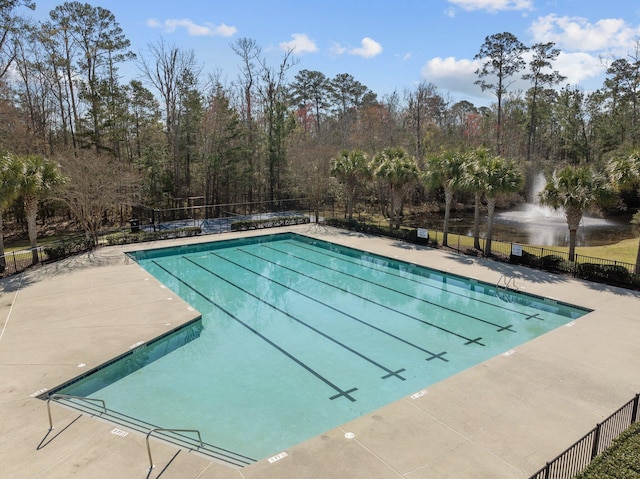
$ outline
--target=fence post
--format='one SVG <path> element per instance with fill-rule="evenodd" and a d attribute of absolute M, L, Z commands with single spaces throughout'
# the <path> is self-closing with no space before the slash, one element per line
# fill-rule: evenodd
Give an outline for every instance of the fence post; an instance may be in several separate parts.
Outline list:
<path fill-rule="evenodd" d="M 552 462 L 548 462 L 546 463 L 544 479 L 549 479 L 549 474 L 551 463 Z"/>
<path fill-rule="evenodd" d="M 13 253 L 12 251 L 14 266 L 14 272 L 16 272 L 18 271 L 17 266 L 15 251 Z"/>
<path fill-rule="evenodd" d="M 603 423 L 598 423 L 595 428 L 595 432 L 594 436 L 592 449 L 591 456 L 591 460 L 592 460 L 597 456 L 598 452 L 599 441 L 601 425 Z"/>
<path fill-rule="evenodd" d="M 634 398 L 632 413 L 631 420 L 631 424 L 632 424 L 636 423 L 638 410 L 640 394 L 636 394 Z"/>

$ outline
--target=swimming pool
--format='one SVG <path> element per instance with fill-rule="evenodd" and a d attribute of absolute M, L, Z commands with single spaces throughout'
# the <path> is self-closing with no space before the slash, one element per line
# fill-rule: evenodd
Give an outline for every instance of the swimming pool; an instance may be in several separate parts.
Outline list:
<path fill-rule="evenodd" d="M 179 329 L 51 392 L 100 399 L 112 410 L 152 426 L 200 430 L 203 441 L 254 459 L 267 457 L 410 394 L 586 314 L 588 310 L 552 300 L 506 290 L 488 284 L 291 233 L 281 234 L 130 253 L 140 265 L 201 312 L 203 318 Z"/>

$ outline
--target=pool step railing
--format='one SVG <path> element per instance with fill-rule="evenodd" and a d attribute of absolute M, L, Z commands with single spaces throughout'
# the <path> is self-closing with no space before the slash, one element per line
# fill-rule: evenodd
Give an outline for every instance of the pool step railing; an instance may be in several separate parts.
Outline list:
<path fill-rule="evenodd" d="M 47 398 L 47 407 L 49 419 L 50 431 L 54 428 L 52 418 L 50 405 L 52 401 L 93 416 L 98 417 L 116 425 L 128 428 L 147 436 L 147 441 L 151 435 L 156 438 L 192 452 L 206 456 L 228 465 L 240 468 L 255 463 L 256 459 L 201 441 L 199 431 L 197 432 L 198 440 L 181 432 L 192 432 L 197 430 L 183 429 L 161 428 L 156 425 L 151 424 L 107 408 L 104 401 L 100 399 L 60 394 L 51 394 Z"/>
<path fill-rule="evenodd" d="M 501 289 L 508 290 L 510 289 L 518 291 L 519 289 L 516 284 L 516 276 L 501 275 L 496 284 L 496 289 Z"/>
<path fill-rule="evenodd" d="M 516 283 L 516 277 L 512 276 L 505 275 L 501 275 L 497 282 L 495 286 L 496 290 L 496 296 L 501 300 L 507 302 L 513 302 L 514 299 L 512 295 L 506 293 L 512 291 L 520 291 Z"/>

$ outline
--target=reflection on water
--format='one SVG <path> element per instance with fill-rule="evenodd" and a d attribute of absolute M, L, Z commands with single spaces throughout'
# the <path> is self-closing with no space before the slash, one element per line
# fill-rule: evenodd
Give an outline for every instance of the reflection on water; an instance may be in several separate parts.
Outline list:
<path fill-rule="evenodd" d="M 542 246 L 568 246 L 569 240 L 569 232 L 564 214 L 534 204 L 524 204 L 507 211 L 496 211 L 493 235 L 493 240 L 530 244 Z M 622 240 L 635 237 L 627 215 L 608 219 L 584 217 L 577 233 L 577 246 L 596 246 L 616 243 Z M 473 214 L 468 212 L 452 212 L 449 229 L 451 233 L 473 236 Z M 434 228 L 441 231 L 443 226 L 442 218 L 432 219 L 428 221 L 428 227 Z M 485 235 L 487 218 L 486 213 L 481 219 L 481 236 Z"/>

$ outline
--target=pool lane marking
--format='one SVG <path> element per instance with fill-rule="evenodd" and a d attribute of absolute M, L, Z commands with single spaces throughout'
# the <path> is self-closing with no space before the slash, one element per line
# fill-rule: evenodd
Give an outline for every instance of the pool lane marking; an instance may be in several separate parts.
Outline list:
<path fill-rule="evenodd" d="M 297 273 L 306 277 L 311 278 L 318 282 L 325 284 L 354 296 L 358 297 L 366 301 L 379 306 L 396 313 L 433 327 L 447 333 L 465 340 L 465 345 L 473 344 L 477 344 L 481 346 L 485 346 L 481 341 L 482 337 L 472 339 L 460 334 L 425 320 L 395 309 L 391 307 L 351 291 L 339 287 L 327 282 L 318 279 L 312 276 L 297 272 Z M 314 262 L 308 261 L 310 263 L 318 265 L 335 272 L 350 276 L 356 279 L 362 279 L 347 273 L 343 273 L 339 271 Z M 288 253 L 263 245 L 265 247 L 273 250 L 279 253 L 291 256 L 300 259 L 304 259 Z M 367 280 L 362 280 L 392 291 L 397 292 L 397 291 Z M 449 310 L 455 313 L 466 316 L 464 313 L 460 313 L 454 310 Z M 443 309 L 447 309 L 449 308 L 441 307 Z M 277 266 L 282 267 L 282 265 Z"/>
<path fill-rule="evenodd" d="M 353 274 L 344 272 L 323 264 L 315 262 L 288 252 L 284 252 L 275 248 L 268 246 L 264 246 L 267 248 L 292 257 L 321 267 L 355 279 L 364 282 L 374 285 L 404 296 L 451 312 L 498 328 L 496 332 L 507 331 L 515 333 L 511 325 L 504 326 L 448 307 L 427 300 L 384 285 L 368 279 L 357 276 Z"/>
<path fill-rule="evenodd" d="M 419 285 L 435 289 L 441 291 L 441 289 L 434 285 L 411 278 L 406 277 L 392 272 L 379 269 L 374 269 L 377 271 L 392 276 L 413 282 Z M 504 311 L 509 311 L 520 315 L 527 316 L 527 313 L 486 301 L 479 299 L 474 299 L 472 300 L 489 306 L 497 308 Z M 317 250 L 296 242 L 288 241 L 284 241 L 283 243 L 319 254 L 324 254 Z M 362 266 L 362 264 L 333 254 L 327 256 L 329 256 L 343 262 Z M 468 299 L 469 297 L 457 292 L 452 291 L 448 291 L 448 293 Z M 411 265 L 419 269 L 423 268 L 423 267 L 416 265 Z M 447 274 L 436 272 L 436 274 L 441 274 L 444 278 Z M 325 250 L 334 253 L 329 248 Z M 429 278 L 422 276 L 420 277 L 428 280 Z M 487 284 L 488 289 L 493 287 Z M 372 265 L 381 266 L 376 264 L 372 262 Z"/>
<path fill-rule="evenodd" d="M 357 401 L 349 394 L 359 389 L 353 388 L 347 390 L 343 390 L 300 360 L 266 337 L 224 308 L 214 302 L 204 294 L 154 260 L 151 262 L 201 297 L 206 301 L 239 323 L 267 343 L 279 351 L 304 369 L 339 393 L 329 398 L 331 400 L 344 396 L 352 402 Z"/>
<path fill-rule="evenodd" d="M 394 371 L 380 364 L 371 358 L 343 343 L 287 312 L 263 299 L 244 288 L 237 285 L 200 264 L 195 262 L 189 258 L 182 256 L 183 259 L 200 268 L 230 285 L 238 289 L 244 293 L 304 326 L 355 355 L 361 358 L 387 373 L 381 379 L 386 379 L 392 377 L 396 377 L 403 381 L 406 379 L 399 374 L 405 371 L 404 368 Z M 217 254 L 212 251 L 210 254 L 215 256 L 232 264 L 242 268 L 257 276 L 261 275 L 247 268 Z M 288 289 L 286 285 L 281 285 Z"/>
<path fill-rule="evenodd" d="M 248 270 L 258 275 L 299 294 L 304 297 L 313 301 L 351 319 L 414 348 L 430 355 L 426 360 L 430 361 L 434 359 L 439 359 L 448 363 L 448 359 L 442 357 L 448 352 L 444 351 L 439 353 L 435 353 L 402 338 L 390 332 L 369 323 L 339 309 L 291 287 L 254 271 Z M 338 289 L 340 289 L 335 286 L 304 274 L 292 269 L 259 256 L 240 248 L 236 250 L 272 264 L 277 264 L 277 266 Z M 348 294 L 352 294 L 345 290 L 340 290 Z M 223 258 L 230 262 L 227 258 Z"/>

